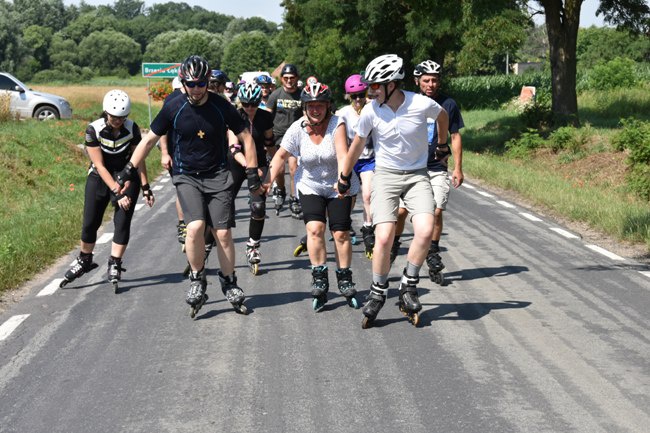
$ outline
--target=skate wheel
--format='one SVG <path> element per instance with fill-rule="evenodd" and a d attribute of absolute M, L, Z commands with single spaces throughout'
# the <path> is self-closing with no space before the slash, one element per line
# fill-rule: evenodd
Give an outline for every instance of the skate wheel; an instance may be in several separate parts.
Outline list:
<path fill-rule="evenodd" d="M 59 288 L 62 288 L 66 286 L 69 282 L 69 281 L 64 279 L 64 280 L 61 281 L 59 285 Z"/>
<path fill-rule="evenodd" d="M 316 311 L 320 308 L 319 301 L 317 298 L 314 298 L 312 301 L 312 307 L 314 311 Z"/>
<path fill-rule="evenodd" d="M 441 272 L 434 274 L 433 282 L 439 285 L 443 285 L 444 283 L 444 276 L 442 272 Z"/>
<path fill-rule="evenodd" d="M 302 244 L 301 244 L 297 246 L 293 252 L 294 257 L 298 257 L 304 250 L 304 248 Z"/>
<path fill-rule="evenodd" d="M 114 293 L 117 294 L 119 293 L 119 287 L 117 282 L 113 282 L 112 284 L 113 286 Z"/>
<path fill-rule="evenodd" d="M 367 329 L 371 327 L 372 325 L 372 320 L 370 320 L 370 318 L 366 316 L 365 315 L 362 321 L 362 329 Z"/>
<path fill-rule="evenodd" d="M 414 326 L 417 326 L 419 323 L 419 314 L 417 313 L 413 313 L 411 317 L 410 316 L 410 320 Z"/>
<path fill-rule="evenodd" d="M 184 254 L 186 250 L 186 247 L 184 243 L 182 244 L 181 245 L 181 250 Z"/>
<path fill-rule="evenodd" d="M 359 308 L 359 304 L 356 298 L 353 297 L 349 299 L 348 303 L 352 308 L 357 309 Z"/>
<path fill-rule="evenodd" d="M 257 263 L 253 263 L 255 264 L 250 264 L 250 270 L 253 275 L 258 275 L 259 268 L 259 264 Z"/>
<path fill-rule="evenodd" d="M 190 316 L 193 320 L 194 319 L 198 310 L 197 310 L 193 307 L 192 306 L 190 312 Z"/>
<path fill-rule="evenodd" d="M 365 252 L 365 256 L 368 260 L 372 260 L 372 256 L 373 256 L 372 252 Z"/>
<path fill-rule="evenodd" d="M 236 308 L 236 310 L 239 314 L 246 315 L 248 314 L 248 310 L 246 306 L 242 304 Z"/>

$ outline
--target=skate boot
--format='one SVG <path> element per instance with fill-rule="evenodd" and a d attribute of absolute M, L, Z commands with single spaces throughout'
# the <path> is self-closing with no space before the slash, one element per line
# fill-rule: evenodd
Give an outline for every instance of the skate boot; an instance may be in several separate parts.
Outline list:
<path fill-rule="evenodd" d="M 273 190 L 272 190 L 274 206 L 276 212 L 276 216 L 280 214 L 286 199 L 286 189 L 283 187 L 279 187 L 274 182 Z"/>
<path fill-rule="evenodd" d="M 444 275 L 441 271 L 446 267 L 442 262 L 438 249 L 431 248 L 428 253 L 426 258 L 426 262 L 428 266 L 429 270 L 429 276 L 432 282 L 440 285 L 444 285 Z"/>
<path fill-rule="evenodd" d="M 351 244 L 354 246 L 358 245 L 360 242 L 357 236 L 356 232 L 352 227 L 349 232 L 350 240 L 351 240 Z"/>
<path fill-rule="evenodd" d="M 91 260 L 94 258 L 92 253 L 90 254 L 81 254 L 75 261 L 70 269 L 65 273 L 64 277 L 59 286 L 61 288 L 88 272 L 89 272 L 99 266 Z"/>
<path fill-rule="evenodd" d="M 237 285 L 237 279 L 234 270 L 232 276 L 228 277 L 224 276 L 222 272 L 219 270 L 218 275 L 221 285 L 222 291 L 226 298 L 231 304 L 236 312 L 242 314 L 248 314 L 247 307 L 243 303 L 245 299 L 243 290 Z"/>
<path fill-rule="evenodd" d="M 302 208 L 299 199 L 296 197 L 292 196 L 290 197 L 289 206 L 290 210 L 293 218 L 298 219 L 302 219 L 303 217 L 302 212 Z"/>
<path fill-rule="evenodd" d="M 370 289 L 370 293 L 367 298 L 367 301 L 362 310 L 364 317 L 362 323 L 362 328 L 365 329 L 371 327 L 379 312 L 385 303 L 388 286 L 388 282 L 381 286 L 377 283 L 373 283 Z"/>
<path fill-rule="evenodd" d="M 406 269 L 404 269 L 399 289 L 399 301 L 398 303 L 400 311 L 405 315 L 414 326 L 417 326 L 419 322 L 419 312 L 423 308 L 419 300 L 416 286 L 419 281 L 419 276 L 410 276 L 406 274 Z"/>
<path fill-rule="evenodd" d="M 390 264 L 392 265 L 394 262 L 399 253 L 401 242 L 396 236 L 391 247 L 390 254 Z"/>
<path fill-rule="evenodd" d="M 207 286 L 206 272 L 204 267 L 201 271 L 192 271 L 189 273 L 190 281 L 190 287 L 187 293 L 186 302 L 191 306 L 190 317 L 194 319 L 198 312 L 207 300 L 209 296 L 206 294 Z"/>
<path fill-rule="evenodd" d="M 349 306 L 355 309 L 359 308 L 359 304 L 356 298 L 356 293 L 355 284 L 352 280 L 352 271 L 348 268 L 343 268 L 336 270 L 338 289 L 345 298 Z"/>
<path fill-rule="evenodd" d="M 372 258 L 372 254 L 374 246 L 375 239 L 374 232 L 374 226 L 369 226 L 363 225 L 361 231 L 365 248 L 365 255 L 370 261 Z"/>
<path fill-rule="evenodd" d="M 319 311 L 323 308 L 327 301 L 327 293 L 329 289 L 328 270 L 326 265 L 312 266 L 312 287 L 311 294 L 313 298 L 312 305 L 314 311 Z"/>
<path fill-rule="evenodd" d="M 178 241 L 181 245 L 182 252 L 186 251 L 185 250 L 185 243 L 187 231 L 187 227 L 184 221 L 183 222 L 182 220 L 178 222 L 177 227 L 177 237 Z"/>
<path fill-rule="evenodd" d="M 121 279 L 121 273 L 127 269 L 122 268 L 122 259 L 111 256 L 108 260 L 108 264 L 107 277 L 108 281 L 113 285 L 114 292 L 117 294 L 119 290 L 118 284 Z"/>
<path fill-rule="evenodd" d="M 259 252 L 260 242 L 252 242 L 249 240 L 246 245 L 246 255 L 250 270 L 253 275 L 257 275 L 259 271 L 259 264 L 261 261 L 261 257 Z"/>
<path fill-rule="evenodd" d="M 306 236 L 303 236 L 300 241 L 299 245 L 294 249 L 293 253 L 294 257 L 297 257 L 304 252 L 307 252 L 307 247 Z"/>

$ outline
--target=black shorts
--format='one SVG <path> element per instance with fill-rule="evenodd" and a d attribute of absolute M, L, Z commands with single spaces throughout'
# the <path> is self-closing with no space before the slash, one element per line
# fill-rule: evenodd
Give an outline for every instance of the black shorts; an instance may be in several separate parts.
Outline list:
<path fill-rule="evenodd" d="M 196 220 L 203 220 L 216 229 L 223 229 L 230 228 L 229 224 L 233 181 L 229 170 L 225 169 L 214 174 L 197 176 L 184 174 L 174 175 L 173 182 L 177 190 L 177 194 L 183 210 L 185 222 L 189 223 Z"/>
<path fill-rule="evenodd" d="M 331 231 L 349 231 L 351 227 L 351 219 L 352 197 L 348 196 L 341 198 L 325 198 L 318 195 L 308 195 L 300 194 L 299 197 L 301 204 L 303 213 L 303 217 L 305 224 L 311 221 L 319 221 L 325 223 L 329 219 L 329 227 Z"/>

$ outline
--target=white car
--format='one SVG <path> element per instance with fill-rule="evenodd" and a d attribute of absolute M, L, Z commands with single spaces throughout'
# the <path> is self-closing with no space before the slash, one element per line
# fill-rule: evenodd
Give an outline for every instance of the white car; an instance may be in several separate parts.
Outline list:
<path fill-rule="evenodd" d="M 0 72 L 0 95 L 4 94 L 8 94 L 10 98 L 9 105 L 9 109 L 13 116 L 20 118 L 28 118 L 32 117 L 39 120 L 56 119 L 68 119 L 72 117 L 72 110 L 69 103 L 65 98 L 55 95 L 31 90 L 30 88 L 9 73 Z"/>

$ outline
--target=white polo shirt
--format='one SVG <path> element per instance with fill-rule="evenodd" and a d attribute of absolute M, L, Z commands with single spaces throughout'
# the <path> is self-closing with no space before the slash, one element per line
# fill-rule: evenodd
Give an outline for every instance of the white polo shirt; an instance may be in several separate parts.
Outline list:
<path fill-rule="evenodd" d="M 357 127 L 357 132 L 360 137 L 365 138 L 372 134 L 375 153 L 376 167 L 400 170 L 414 170 L 426 168 L 428 156 L 428 139 L 427 118 L 436 119 L 443 108 L 432 99 L 425 96 L 404 90 L 405 100 L 395 112 L 385 104 L 382 106 L 375 100 L 363 107 Z"/>

